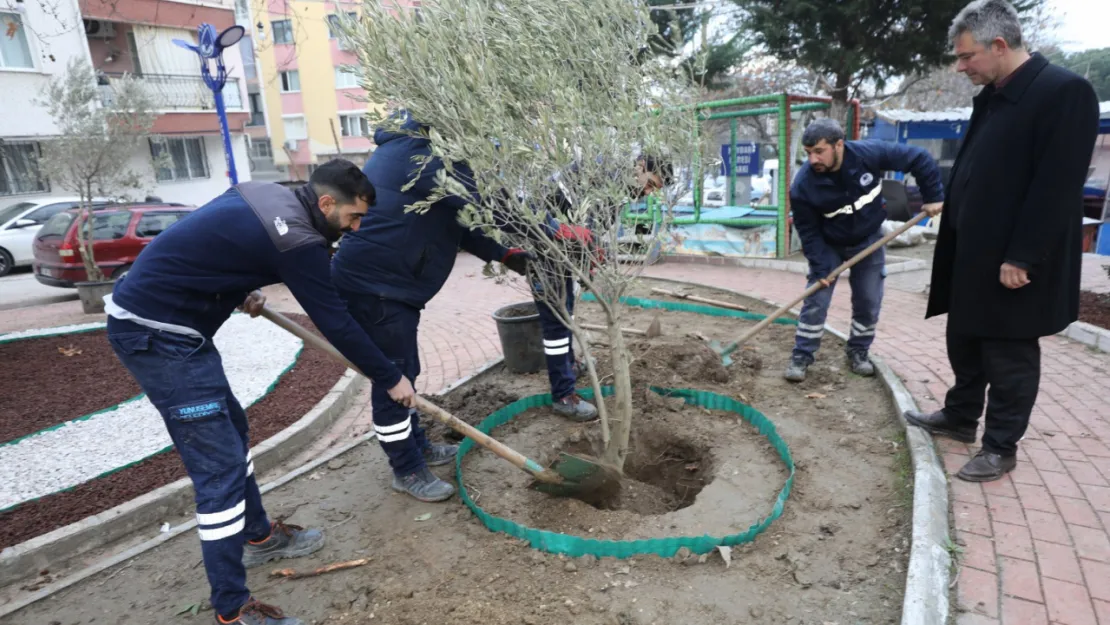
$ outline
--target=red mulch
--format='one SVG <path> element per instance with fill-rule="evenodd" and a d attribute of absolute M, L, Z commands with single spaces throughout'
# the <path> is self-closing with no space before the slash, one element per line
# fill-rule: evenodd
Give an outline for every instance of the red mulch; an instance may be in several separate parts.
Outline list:
<path fill-rule="evenodd" d="M 171 451 L 151 457 L 135 466 L 80 485 L 71 490 L 28 502 L 14 509 L 0 514 L 0 549 L 19 543 L 101 512 L 186 476 L 185 470 L 177 454 Z M 345 366 L 335 362 L 319 350 L 305 348 L 295 366 L 285 374 L 272 392 L 247 409 L 252 443 L 261 442 L 297 421 L 328 393 L 345 370 Z M 316 330 L 305 315 L 289 315 L 306 328 Z M 99 385 L 92 385 L 82 390 L 96 397 L 101 397 Z M 33 359 L 21 365 L 33 369 L 49 361 Z M 102 397 L 98 405 L 104 407 L 119 401 Z M 107 367 L 107 358 L 102 362 L 89 364 L 91 368 Z M 107 355 L 115 363 L 115 356 L 109 351 Z"/>
<path fill-rule="evenodd" d="M 113 406 L 141 393 L 141 389 L 116 357 L 102 329 L 78 334 L 24 339 L 0 344 L 0 363 L 5 363 L 4 381 L 0 389 L 0 443 L 13 440 L 63 422 Z M 59 350 L 71 350 L 68 357 Z"/>
<path fill-rule="evenodd" d="M 1081 291 L 1080 298 L 1079 320 L 1106 329 L 1110 329 L 1110 294 L 1099 294 L 1087 291 Z"/>

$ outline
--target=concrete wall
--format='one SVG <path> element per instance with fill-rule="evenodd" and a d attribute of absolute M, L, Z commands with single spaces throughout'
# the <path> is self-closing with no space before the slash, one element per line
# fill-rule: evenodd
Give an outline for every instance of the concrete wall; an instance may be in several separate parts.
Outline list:
<path fill-rule="evenodd" d="M 209 178 L 183 181 L 159 182 L 155 180 L 152 159 L 148 146 L 144 145 L 126 164 L 142 173 L 147 181 L 142 192 L 131 192 L 138 200 L 147 194 L 155 195 L 167 202 L 177 202 L 196 206 L 200 206 L 210 201 L 223 192 L 231 185 L 226 175 L 226 166 L 222 142 L 220 136 L 203 136 L 209 172 Z M 251 180 L 245 134 L 232 135 L 232 142 L 239 182 Z"/>

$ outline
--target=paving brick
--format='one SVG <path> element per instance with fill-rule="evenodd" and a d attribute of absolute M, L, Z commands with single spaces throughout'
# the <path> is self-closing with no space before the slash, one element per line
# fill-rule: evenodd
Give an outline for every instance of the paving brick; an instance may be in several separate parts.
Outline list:
<path fill-rule="evenodd" d="M 1070 475 L 1066 473 L 1052 472 L 1045 471 L 1040 473 L 1042 479 L 1045 486 L 1052 495 L 1076 498 L 1084 498 L 1085 496 L 1078 484 L 1074 481 Z"/>
<path fill-rule="evenodd" d="M 943 462 L 947 473 L 952 476 L 955 476 L 963 465 L 969 461 L 969 456 L 955 452 L 948 452 L 943 454 Z"/>
<path fill-rule="evenodd" d="M 1093 603 L 1096 614 L 1098 619 L 1099 625 L 1110 625 L 1110 602 L 1095 600 L 1091 603 Z"/>
<path fill-rule="evenodd" d="M 1079 450 L 1055 450 L 1057 457 L 1064 461 L 1072 460 L 1075 461 L 1088 461 L 1089 459 L 1086 454 Z"/>
<path fill-rule="evenodd" d="M 1081 488 L 1094 508 L 1099 511 L 1106 512 L 1110 512 L 1110 487 L 1104 487 L 1088 485 L 1081 485 Z"/>
<path fill-rule="evenodd" d="M 1099 457 L 1110 458 L 1110 446 L 1101 441 L 1082 437 L 1074 441 L 1077 447 L 1085 453 L 1089 457 Z"/>
<path fill-rule="evenodd" d="M 1011 597 L 1002 597 L 1002 625 L 1048 625 L 1049 623 L 1045 605 Z"/>
<path fill-rule="evenodd" d="M 1071 540 L 1064 522 L 1058 514 L 1027 509 L 1026 514 L 1032 537 L 1037 540 L 1044 540 L 1070 546 Z"/>
<path fill-rule="evenodd" d="M 1104 487 L 1110 485 L 1091 462 L 1087 461 L 1082 462 L 1070 461 L 1063 461 L 1068 470 L 1068 473 L 1074 478 L 1077 483 L 1085 485 L 1103 486 Z"/>
<path fill-rule="evenodd" d="M 1072 547 L 1043 541 L 1034 541 L 1038 563 L 1042 576 L 1078 584 L 1083 584 L 1084 580 L 1076 553 Z"/>
<path fill-rule="evenodd" d="M 1037 470 L 1031 463 L 1019 461 L 1015 469 L 1009 475 L 1010 479 L 1016 484 L 1024 484 L 1043 485 L 1044 483 Z"/>
<path fill-rule="evenodd" d="M 962 545 L 961 563 L 965 566 L 992 573 L 996 573 L 995 542 L 990 538 L 967 532 L 957 530 L 957 536 Z M 1024 531 L 1024 528 L 1017 528 Z"/>
<path fill-rule="evenodd" d="M 1028 454 L 1037 469 L 1043 471 L 1051 471 L 1064 472 L 1065 468 L 1061 461 L 1050 451 L 1028 450 Z"/>
<path fill-rule="evenodd" d="M 1046 487 L 1033 485 L 1019 484 L 1016 486 L 1022 506 L 1027 510 L 1036 510 L 1053 513 L 1056 512 L 1056 507 L 1052 497 Z"/>
<path fill-rule="evenodd" d="M 999 617 L 999 606 L 998 579 L 996 575 L 973 569 L 963 569 L 957 588 L 958 601 L 966 611 L 995 618 Z"/>
<path fill-rule="evenodd" d="M 1081 559 L 1080 563 L 1092 598 L 1110 601 L 1110 564 Z"/>
<path fill-rule="evenodd" d="M 1027 525 L 1025 515 L 1026 506 L 1023 506 L 1023 501 L 1018 499 L 996 495 L 988 495 L 987 500 L 992 519 L 1005 523 L 1020 525 Z M 1033 488 L 1040 488 L 1036 487 L 1029 486 Z"/>
<path fill-rule="evenodd" d="M 1098 625 L 1086 586 L 1045 578 L 1043 582 L 1049 618 L 1054 623 L 1059 623 L 1063 625 Z"/>
<path fill-rule="evenodd" d="M 953 479 L 950 484 L 953 501 L 960 501 L 973 504 L 986 504 L 986 500 L 980 483 L 968 482 L 958 479 Z"/>
<path fill-rule="evenodd" d="M 990 520 L 986 506 L 977 505 L 960 502 L 955 502 L 953 508 L 956 528 L 989 537 L 991 536 L 991 527 Z"/>
<path fill-rule="evenodd" d="M 1012 558 L 1000 557 L 998 563 L 1001 573 L 1003 594 L 1028 600 L 1038 602 L 1042 601 L 1038 572 L 1035 563 Z"/>
<path fill-rule="evenodd" d="M 956 619 L 956 625 L 999 625 L 1000 621 L 997 619 L 974 613 L 960 613 Z"/>
<path fill-rule="evenodd" d="M 1018 497 L 1018 493 L 1008 474 L 1001 479 L 994 481 L 981 483 L 983 492 L 989 495 L 1000 495 L 1013 498 Z"/>
<path fill-rule="evenodd" d="M 1034 561 L 1034 547 L 1029 528 L 1023 526 L 1008 524 L 992 520 L 993 531 L 995 540 L 995 551 L 1000 555 Z"/>
<path fill-rule="evenodd" d="M 1096 468 L 1104 478 L 1110 480 L 1110 458 L 1094 457 L 1093 456 L 1088 458 L 1089 460 Z"/>
<path fill-rule="evenodd" d="M 1091 506 L 1085 499 L 1081 499 L 1066 497 L 1056 497 L 1056 502 L 1061 515 L 1068 524 L 1094 528 L 1102 528 L 1101 523 L 1097 515 Z"/>
<path fill-rule="evenodd" d="M 1078 554 L 1083 558 L 1106 563 L 1110 563 L 1110 540 L 1103 528 L 1095 529 L 1072 524 L 1069 528 Z"/>

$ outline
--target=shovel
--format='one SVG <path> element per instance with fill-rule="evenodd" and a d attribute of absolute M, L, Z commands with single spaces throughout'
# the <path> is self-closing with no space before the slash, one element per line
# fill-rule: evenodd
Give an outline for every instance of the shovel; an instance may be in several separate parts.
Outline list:
<path fill-rule="evenodd" d="M 479 445 L 531 475 L 537 480 L 533 485 L 537 490 L 557 495 L 574 495 L 582 492 L 608 488 L 613 477 L 611 468 L 578 456 L 564 453 L 551 469 L 546 469 L 534 461 L 485 434 L 416 394 L 413 407 L 474 441 Z M 318 348 L 365 377 L 364 373 L 339 352 L 333 345 L 281 314 L 265 306 L 260 315 L 293 334 L 306 343 Z M 619 481 L 619 471 L 616 476 Z"/>
<path fill-rule="evenodd" d="M 817 281 L 791 302 L 783 306 L 762 320 L 736 340 L 726 345 L 716 341 L 709 341 L 709 347 L 722 358 L 723 365 L 727 367 L 734 363 L 730 355 L 741 345 L 810 296 L 820 290 L 826 287 L 821 281 Z M 837 276 L 911 228 L 927 216 L 925 212 L 921 212 L 900 227 L 864 249 L 832 271 L 824 280 L 831 283 Z"/>

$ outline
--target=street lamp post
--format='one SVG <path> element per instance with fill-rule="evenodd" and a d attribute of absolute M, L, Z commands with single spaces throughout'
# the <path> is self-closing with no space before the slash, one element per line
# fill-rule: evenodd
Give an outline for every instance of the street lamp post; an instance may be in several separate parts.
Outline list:
<path fill-rule="evenodd" d="M 232 185 L 238 184 L 238 179 L 231 142 L 222 90 L 226 82 L 226 70 L 223 60 L 223 51 L 239 42 L 244 35 L 245 29 L 238 25 L 231 26 L 217 35 L 215 28 L 211 24 L 203 23 L 198 28 L 198 44 L 195 45 L 179 39 L 174 39 L 174 43 L 196 53 L 200 59 L 202 76 L 205 83 L 214 95 L 216 110 L 220 123 L 228 175 Z M 210 63 L 213 59 L 216 63 L 216 74 L 214 77 L 210 70 Z"/>

